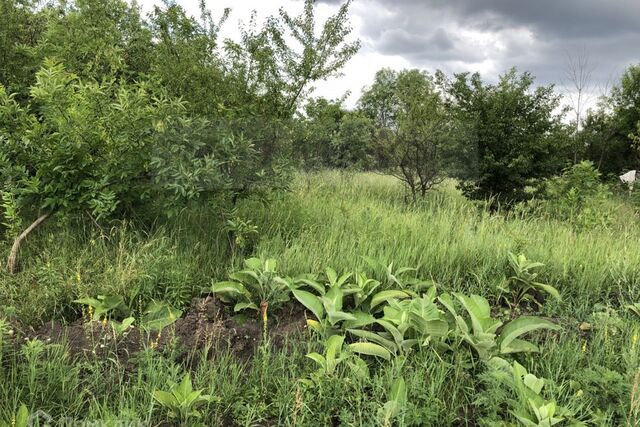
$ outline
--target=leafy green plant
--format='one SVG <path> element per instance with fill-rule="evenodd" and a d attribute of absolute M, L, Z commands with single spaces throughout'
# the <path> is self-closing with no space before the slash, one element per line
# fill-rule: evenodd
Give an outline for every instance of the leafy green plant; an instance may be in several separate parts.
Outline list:
<path fill-rule="evenodd" d="M 384 307 L 384 317 L 375 320 L 376 324 L 383 327 L 383 331 L 376 332 L 359 329 L 348 329 L 352 334 L 378 344 L 382 346 L 390 352 L 397 355 L 405 353 L 415 346 L 426 346 L 431 344 L 438 348 L 448 348 L 444 341 L 449 332 L 449 326 L 445 316 L 435 303 L 435 287 L 421 297 L 402 300 L 389 299 Z"/>
<path fill-rule="evenodd" d="M 313 313 L 316 319 L 308 319 L 307 323 L 309 327 L 323 335 L 331 335 L 335 330 L 336 325 L 340 322 L 345 321 L 357 321 L 357 317 L 352 314 L 343 311 L 344 296 L 357 292 L 357 290 L 346 286 L 351 273 L 346 273 L 339 277 L 332 268 L 326 268 L 326 274 L 328 283 L 324 285 L 314 280 L 303 280 L 303 284 L 308 286 L 315 290 L 319 295 L 316 295 L 308 291 L 299 288 L 292 291 L 295 298 L 309 310 Z"/>
<path fill-rule="evenodd" d="M 253 244 L 258 234 L 258 227 L 251 222 L 251 220 L 246 220 L 237 216 L 235 216 L 225 221 L 225 228 L 228 235 L 231 252 L 234 259 L 237 255 L 242 253 Z"/>
<path fill-rule="evenodd" d="M 435 285 L 435 282 L 418 278 L 413 273 L 417 272 L 417 268 L 405 267 L 394 268 L 393 262 L 387 265 L 378 260 L 368 257 L 363 257 L 368 265 L 372 268 L 374 272 L 382 274 L 385 280 L 383 284 L 385 288 L 398 289 L 402 290 L 408 293 L 412 296 L 417 296 L 419 292 L 426 290 Z"/>
<path fill-rule="evenodd" d="M 10 423 L 0 422 L 0 427 L 27 427 L 33 425 L 29 421 L 29 411 L 26 405 L 22 404 L 19 408 L 17 412 L 12 417 Z"/>
<path fill-rule="evenodd" d="M 191 418 L 199 418 L 201 415 L 197 408 L 202 405 L 211 401 L 212 397 L 208 395 L 203 395 L 201 390 L 193 390 L 190 374 L 186 373 L 179 384 L 172 383 L 169 391 L 157 390 L 153 392 L 154 399 L 167 409 L 169 417 L 178 419 L 183 425 L 187 425 Z"/>
<path fill-rule="evenodd" d="M 380 410 L 380 417 L 382 420 L 382 425 L 386 426 L 390 426 L 393 420 L 399 417 L 401 417 L 407 406 L 407 387 L 404 378 L 400 376 L 394 380 L 388 394 L 388 399 Z"/>
<path fill-rule="evenodd" d="M 316 280 L 300 280 L 301 286 L 293 291 L 294 297 L 316 316 L 316 320 L 309 319 L 308 324 L 311 328 L 325 335 L 336 328 L 341 321 L 345 328 L 357 328 L 371 324 L 375 322 L 374 314 L 383 308 L 384 303 L 392 299 L 409 298 L 411 294 L 403 290 L 390 289 L 376 292 L 380 285 L 379 281 L 367 277 L 362 273 L 345 273 L 339 276 L 333 269 L 327 268 L 325 272 L 326 283 L 322 284 Z M 347 297 L 353 301 L 353 310 L 348 311 L 344 308 L 348 301 Z M 317 295 L 300 288 L 306 286 L 316 291 Z M 352 277 L 356 278 L 354 282 L 347 281 Z"/>
<path fill-rule="evenodd" d="M 523 302 L 529 301 L 540 305 L 536 298 L 534 291 L 541 291 L 546 293 L 559 301 L 561 298 L 557 289 L 550 285 L 542 283 L 536 280 L 539 274 L 533 271 L 545 265 L 543 263 L 530 261 L 522 254 L 516 256 L 509 252 L 508 256 L 510 268 L 512 269 L 513 275 L 508 278 L 504 286 L 500 286 L 499 290 L 507 295 L 504 298 L 512 308 L 519 306 Z"/>
<path fill-rule="evenodd" d="M 99 320 L 104 316 L 110 315 L 111 312 L 118 309 L 122 309 L 126 308 L 122 297 L 118 296 L 109 296 L 99 295 L 95 298 L 88 297 L 75 300 L 73 302 L 91 307 L 90 312 L 92 312 L 92 320 Z"/>
<path fill-rule="evenodd" d="M 172 324 L 182 315 L 182 311 L 174 308 L 163 302 L 153 301 L 143 310 L 143 315 L 140 320 L 140 326 L 147 331 L 159 331 Z M 125 325 L 133 323 L 130 317 L 124 320 L 120 326 L 126 329 Z"/>
<path fill-rule="evenodd" d="M 246 269 L 228 274 L 231 281 L 216 282 L 212 286 L 212 291 L 224 302 L 230 302 L 235 301 L 234 312 L 249 309 L 260 311 L 265 325 L 268 307 L 275 308 L 290 299 L 291 283 L 276 274 L 277 261 L 273 259 L 262 260 L 257 258 L 250 258 L 244 261 Z"/>
<path fill-rule="evenodd" d="M 460 315 L 456 310 L 453 298 L 448 294 L 442 294 L 438 299 L 447 309 L 452 316 L 458 336 L 472 348 L 482 360 L 487 360 L 498 354 L 507 354 L 521 352 L 539 352 L 538 346 L 519 338 L 524 334 L 533 331 L 542 329 L 559 330 L 559 326 L 547 320 L 532 316 L 523 316 L 515 319 L 505 325 L 499 320 L 491 317 L 491 309 L 487 300 L 481 296 L 475 295 L 467 296 L 460 293 L 453 293 L 454 297 L 462 304 L 468 315 L 467 319 Z"/>
<path fill-rule="evenodd" d="M 369 378 L 369 370 L 367 364 L 359 357 L 354 354 L 354 352 L 350 351 L 350 347 L 344 348 L 344 337 L 339 335 L 331 335 L 325 342 L 325 355 L 314 352 L 308 354 L 305 356 L 315 361 L 318 366 L 318 370 L 316 371 L 316 375 L 333 375 L 337 369 L 338 365 L 344 362 L 349 365 L 349 372 L 358 378 L 363 379 Z"/>
<path fill-rule="evenodd" d="M 133 323 L 135 322 L 135 317 L 128 317 L 119 322 L 112 319 L 109 323 L 113 331 L 115 336 L 120 337 L 126 332 L 133 327 Z"/>
<path fill-rule="evenodd" d="M 342 352 L 342 348 L 344 340 L 344 336 L 334 335 L 327 339 L 326 344 L 325 355 L 314 352 L 308 354 L 305 356 L 315 361 L 319 366 L 319 371 L 326 374 L 331 375 L 334 373 L 336 368 L 346 357 Z"/>
<path fill-rule="evenodd" d="M 553 400 L 547 400 L 541 395 L 545 380 L 527 372 L 522 365 L 515 361 L 510 365 L 504 360 L 500 358 L 494 358 L 489 363 L 492 375 L 511 390 L 516 397 L 507 399 L 509 411 L 524 427 L 548 427 L 569 421 L 571 426 L 581 426 L 585 424 L 573 419 L 573 415 L 566 409 L 560 406 Z"/>

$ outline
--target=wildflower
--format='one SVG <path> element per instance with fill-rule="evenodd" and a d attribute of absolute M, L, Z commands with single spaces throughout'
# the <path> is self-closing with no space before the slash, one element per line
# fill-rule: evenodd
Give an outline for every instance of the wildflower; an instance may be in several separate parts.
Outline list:
<path fill-rule="evenodd" d="M 107 316 L 103 317 L 102 322 L 102 326 L 103 328 L 106 327 L 107 323 L 107 318 L 105 317 Z"/>
<path fill-rule="evenodd" d="M 79 271 L 77 272 L 76 273 L 76 279 L 77 283 L 80 283 L 81 281 L 81 276 Z"/>
<path fill-rule="evenodd" d="M 583 343 L 582 348 L 582 352 L 586 352 L 587 350 L 587 346 L 586 339 Z"/>
<path fill-rule="evenodd" d="M 637 343 L 638 339 L 638 335 L 636 334 L 635 333 L 632 337 L 632 345 L 634 348 Z"/>

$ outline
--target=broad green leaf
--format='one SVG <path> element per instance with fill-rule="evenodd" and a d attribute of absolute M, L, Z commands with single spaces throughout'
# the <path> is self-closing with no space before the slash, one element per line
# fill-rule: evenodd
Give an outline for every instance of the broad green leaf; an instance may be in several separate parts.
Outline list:
<path fill-rule="evenodd" d="M 221 282 L 217 282 L 212 285 L 212 292 L 215 293 L 224 294 L 232 296 L 236 296 L 245 295 L 248 293 L 245 287 L 241 283 L 229 281 L 223 281 Z"/>
<path fill-rule="evenodd" d="M 29 424 L 29 412 L 27 408 L 23 403 L 18 410 L 17 414 L 16 414 L 14 426 L 17 427 L 26 427 L 31 424 Z"/>
<path fill-rule="evenodd" d="M 388 350 L 381 346 L 377 344 L 366 342 L 357 342 L 349 345 L 350 350 L 356 353 L 380 357 L 386 360 L 390 360 L 391 354 Z"/>
<path fill-rule="evenodd" d="M 234 312 L 237 312 L 246 309 L 252 309 L 258 311 L 260 310 L 258 306 L 255 303 L 251 302 L 240 302 L 234 305 Z"/>
<path fill-rule="evenodd" d="M 554 287 L 550 285 L 537 282 L 533 284 L 538 288 L 542 289 L 554 298 L 559 301 L 561 300 L 561 296 L 558 290 Z"/>
<path fill-rule="evenodd" d="M 315 331 L 319 333 L 322 333 L 323 329 L 321 325 L 318 321 L 310 319 L 307 319 L 306 322 L 307 326 Z"/>
<path fill-rule="evenodd" d="M 510 322 L 504 326 L 500 334 L 500 343 L 501 351 L 508 348 L 513 340 L 528 332 L 540 329 L 546 329 L 555 330 L 562 329 L 558 325 L 542 318 L 531 316 L 522 316 Z"/>
<path fill-rule="evenodd" d="M 325 357 L 320 354 L 313 352 L 308 354 L 307 353 L 306 357 L 315 361 L 320 367 L 324 369 L 326 366 L 326 361 Z"/>
<path fill-rule="evenodd" d="M 277 265 L 277 261 L 274 259 L 267 259 L 265 262 L 264 270 L 267 272 L 275 272 Z"/>
<path fill-rule="evenodd" d="M 298 289 L 292 291 L 295 298 L 308 309 L 313 313 L 317 320 L 322 320 L 324 317 L 324 309 L 322 304 L 319 298 L 309 292 Z"/>
<path fill-rule="evenodd" d="M 327 317 L 332 325 L 335 325 L 337 322 L 342 321 L 352 321 L 357 319 L 352 315 L 352 314 L 340 311 L 335 311 L 327 310 Z"/>
<path fill-rule="evenodd" d="M 402 406 L 406 405 L 407 397 L 407 391 L 405 382 L 403 377 L 398 377 L 394 382 L 391 389 L 390 394 L 390 400 L 396 401 Z"/>
<path fill-rule="evenodd" d="M 259 284 L 260 280 L 259 276 L 254 272 L 250 270 L 243 270 L 235 272 L 228 274 L 229 278 L 233 280 L 244 284 L 251 285 L 255 286 L 255 285 Z"/>
<path fill-rule="evenodd" d="M 523 377 L 523 381 L 526 386 L 532 390 L 537 394 L 539 394 L 540 393 L 542 389 L 544 384 L 544 380 L 541 378 L 537 378 L 535 375 L 528 373 Z"/>
<path fill-rule="evenodd" d="M 384 347 L 393 352 L 397 352 L 397 347 L 394 342 L 385 338 L 374 332 L 356 329 L 348 329 L 348 332 L 354 335 L 367 340 L 378 344 Z"/>
<path fill-rule="evenodd" d="M 334 335 L 329 337 L 327 341 L 326 348 L 326 358 L 329 363 L 336 359 L 336 355 L 340 353 L 344 339 L 344 337 L 339 335 Z"/>
<path fill-rule="evenodd" d="M 335 284 L 337 281 L 337 275 L 336 271 L 331 268 L 327 267 L 325 270 L 326 275 L 328 280 L 331 285 Z"/>
<path fill-rule="evenodd" d="M 405 291 L 397 290 L 386 290 L 377 293 L 372 297 L 370 307 L 372 309 L 378 305 L 391 299 L 400 299 L 407 298 L 409 295 Z"/>
<path fill-rule="evenodd" d="M 74 300 L 72 302 L 90 306 L 95 307 L 100 304 L 100 301 L 94 298 L 86 297 L 88 298 L 82 298 Z"/>
<path fill-rule="evenodd" d="M 176 399 L 173 394 L 161 390 L 157 390 L 153 392 L 153 396 L 159 403 L 168 408 L 172 409 L 177 408 L 178 404 Z"/>
<path fill-rule="evenodd" d="M 249 258 L 244 261 L 245 265 L 249 268 L 253 270 L 261 270 L 262 268 L 262 261 L 258 258 Z"/>
<path fill-rule="evenodd" d="M 314 280 L 308 279 L 301 279 L 300 282 L 309 286 L 315 290 L 319 295 L 324 295 L 326 291 L 325 286 Z"/>
<path fill-rule="evenodd" d="M 151 331 L 156 331 L 161 330 L 172 324 L 182 315 L 182 311 L 174 308 L 164 303 L 154 301 L 145 309 L 145 313 L 140 322 L 141 326 L 145 329 Z"/>
<path fill-rule="evenodd" d="M 533 343 L 520 339 L 514 339 L 509 345 L 505 347 L 501 347 L 501 354 L 519 353 L 534 352 L 539 352 L 539 347 Z"/>
<path fill-rule="evenodd" d="M 375 322 L 376 318 L 371 314 L 360 311 L 356 311 L 352 313 L 354 320 L 349 320 L 345 322 L 344 327 L 347 328 L 358 328 L 369 325 Z"/>

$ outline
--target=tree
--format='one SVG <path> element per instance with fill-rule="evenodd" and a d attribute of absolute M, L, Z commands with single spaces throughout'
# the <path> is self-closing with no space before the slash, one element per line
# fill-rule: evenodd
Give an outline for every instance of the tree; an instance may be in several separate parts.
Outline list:
<path fill-rule="evenodd" d="M 562 123 L 564 109 L 557 113 L 561 97 L 554 92 L 553 86 L 543 86 L 532 89 L 534 80 L 530 73 L 519 74 L 513 69 L 500 77 L 499 82 L 494 85 L 485 84 L 478 74 L 456 74 L 448 89 L 456 120 L 464 124 L 460 128 L 464 130 L 458 137 L 458 151 L 469 166 L 459 177 L 462 181 L 461 187 L 467 196 L 483 199 L 495 196 L 499 201 L 510 202 L 525 199 L 527 195 L 524 188 L 534 180 L 551 176 L 562 170 L 568 160 L 570 151 L 567 129 Z"/>
<path fill-rule="evenodd" d="M 3 177 L 3 196 L 13 201 L 17 211 L 27 218 L 33 213 L 37 213 L 37 220 L 16 238 L 8 260 L 8 270 L 15 273 L 17 253 L 23 240 L 40 224 L 53 213 L 76 214 L 89 214 L 98 221 L 131 212 L 146 201 L 155 200 L 163 192 L 188 197 L 193 194 L 188 188 L 175 189 L 175 182 L 167 183 L 157 180 L 152 161 L 161 151 L 158 144 L 165 141 L 159 137 L 179 120 L 184 111 L 182 103 L 163 96 L 162 91 L 145 83 L 127 84 L 112 80 L 86 82 L 54 62 L 46 62 L 44 67 L 37 73 L 35 85 L 31 88 L 31 107 L 21 107 L 10 94 L 0 88 L 0 173 Z M 212 167 L 207 172 L 214 177 L 219 171 Z M 173 139 L 170 144 L 180 146 L 179 141 Z"/>
<path fill-rule="evenodd" d="M 300 132 L 294 144 L 294 156 L 301 159 L 305 167 L 332 166 L 334 157 L 334 149 L 333 142 L 339 132 L 342 119 L 346 113 L 341 100 L 334 101 L 323 98 L 316 98 L 314 99 L 309 99 L 304 108 L 304 116 L 299 120 L 300 128 Z"/>
<path fill-rule="evenodd" d="M 594 163 L 603 175 L 616 176 L 625 171 L 639 168 L 640 154 L 636 149 L 633 137 L 637 129 L 637 125 L 640 120 L 640 65 L 631 65 L 622 76 L 618 85 L 613 87 L 609 96 L 603 97 L 600 108 L 590 112 L 585 121 L 582 133 L 585 141 L 587 158 Z"/>
<path fill-rule="evenodd" d="M 423 196 L 444 178 L 444 172 L 447 158 L 450 129 L 448 117 L 442 97 L 435 84 L 433 77 L 419 70 L 406 70 L 398 73 L 383 69 L 377 73 L 373 85 L 364 91 L 359 103 L 361 110 L 379 126 L 377 143 L 381 164 L 386 171 L 401 180 L 409 191 L 411 199 L 415 202 L 419 196 Z"/>
<path fill-rule="evenodd" d="M 584 150 L 584 142 L 581 137 L 581 131 L 584 118 L 585 107 L 588 105 L 590 100 L 591 79 L 594 68 L 591 64 L 587 50 L 583 49 L 574 54 L 568 53 L 567 58 L 567 63 L 565 71 L 565 77 L 567 81 L 564 85 L 567 87 L 566 96 L 569 101 L 574 114 L 574 132 L 573 163 L 577 164 L 579 155 Z"/>
<path fill-rule="evenodd" d="M 332 152 L 332 157 L 331 164 L 336 167 L 343 168 L 351 168 L 363 170 L 368 170 L 375 167 L 374 149 L 373 145 L 374 127 L 373 122 L 368 118 L 358 112 L 347 112 L 341 119 L 338 130 L 331 142 Z"/>
<path fill-rule="evenodd" d="M 28 96 L 28 89 L 32 82 L 39 64 L 39 60 L 36 49 L 45 28 L 46 9 L 35 13 L 36 0 L 0 0 L 0 83 L 10 93 L 16 93 L 16 100 L 20 102 L 25 101 Z"/>

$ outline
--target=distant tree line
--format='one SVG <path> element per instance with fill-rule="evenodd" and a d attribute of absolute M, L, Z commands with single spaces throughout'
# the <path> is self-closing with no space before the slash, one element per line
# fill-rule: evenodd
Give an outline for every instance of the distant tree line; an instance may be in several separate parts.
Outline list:
<path fill-rule="evenodd" d="M 331 101 L 320 98 L 309 100 L 301 118 L 302 130 L 297 134 L 296 152 L 307 166 L 343 167 L 387 171 L 405 183 L 414 201 L 446 177 L 456 177 L 465 195 L 478 199 L 490 198 L 507 203 L 525 200 L 531 197 L 527 189 L 544 179 L 557 175 L 570 166 L 588 161 L 595 165 L 602 177 L 610 179 L 626 171 L 640 167 L 637 142 L 640 119 L 640 66 L 632 65 L 608 96 L 602 98 L 596 108 L 587 112 L 579 127 L 565 120 L 568 110 L 553 85 L 535 86 L 534 78 L 529 72 L 519 73 L 514 68 L 499 77 L 497 84 L 488 84 L 477 74 L 461 73 L 449 77 L 440 72 L 431 75 L 419 70 L 398 71 L 383 69 L 377 72 L 373 83 L 365 88 L 354 111 L 346 111 L 341 100 Z"/>

